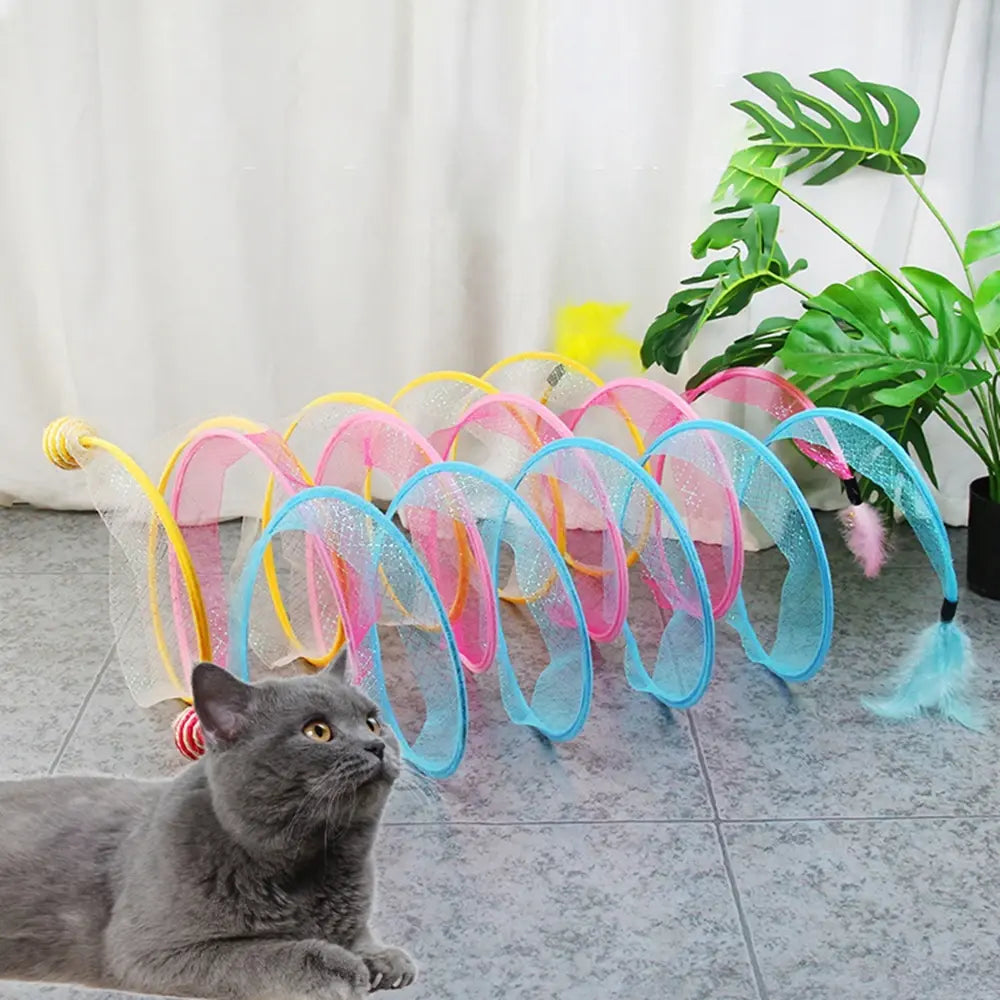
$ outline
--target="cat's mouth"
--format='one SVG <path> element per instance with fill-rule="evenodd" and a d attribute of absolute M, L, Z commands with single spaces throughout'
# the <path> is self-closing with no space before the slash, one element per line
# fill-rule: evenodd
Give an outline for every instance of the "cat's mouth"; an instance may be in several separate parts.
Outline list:
<path fill-rule="evenodd" d="M 361 785 L 373 785 L 378 783 L 382 783 L 390 786 L 395 782 L 399 775 L 399 769 L 397 764 L 387 760 L 381 760 L 374 764 L 371 769 L 370 774 L 363 779 Z"/>

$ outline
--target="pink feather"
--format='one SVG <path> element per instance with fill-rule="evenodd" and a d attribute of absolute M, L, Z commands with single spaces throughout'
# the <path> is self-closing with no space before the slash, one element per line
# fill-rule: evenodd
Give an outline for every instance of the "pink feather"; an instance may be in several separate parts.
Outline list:
<path fill-rule="evenodd" d="M 886 560 L 887 553 L 886 540 L 886 530 L 881 516 L 875 508 L 866 503 L 852 505 L 838 512 L 838 516 L 846 543 L 858 564 L 862 567 L 865 577 L 872 578 L 878 576 Z"/>

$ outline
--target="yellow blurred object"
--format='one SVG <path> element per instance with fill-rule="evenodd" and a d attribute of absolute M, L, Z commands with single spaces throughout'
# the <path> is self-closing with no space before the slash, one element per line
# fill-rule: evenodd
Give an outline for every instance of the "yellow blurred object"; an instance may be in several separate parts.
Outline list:
<path fill-rule="evenodd" d="M 629 362 L 638 373 L 642 371 L 640 359 L 640 344 L 623 333 L 617 325 L 630 308 L 629 304 L 614 304 L 595 302 L 562 307 L 557 314 L 556 328 L 555 351 L 574 359 L 590 368 L 595 368 L 604 359 L 623 360 Z"/>

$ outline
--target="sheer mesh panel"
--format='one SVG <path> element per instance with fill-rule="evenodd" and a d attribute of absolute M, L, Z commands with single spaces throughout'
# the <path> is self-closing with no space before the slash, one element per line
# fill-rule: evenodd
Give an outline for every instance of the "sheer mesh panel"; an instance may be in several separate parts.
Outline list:
<path fill-rule="evenodd" d="M 311 471 L 315 469 L 326 443 L 338 427 L 349 417 L 362 412 L 376 412 L 386 409 L 385 404 L 374 398 L 352 393 L 334 393 L 327 396 L 318 398 L 307 405 L 287 425 L 286 440 L 304 468 Z"/>
<path fill-rule="evenodd" d="M 484 375 L 485 380 L 502 392 L 523 395 L 540 402 L 557 415 L 579 407 L 602 382 L 597 376 L 580 367 L 562 362 L 558 358 L 528 354 L 510 359 L 495 366 Z"/>
<path fill-rule="evenodd" d="M 456 478 L 440 470 L 445 467 L 439 463 L 406 484 L 401 484 L 388 513 L 406 525 L 411 543 L 433 580 L 449 617 L 463 661 L 473 670 L 483 670 L 491 664 L 496 652 L 497 615 L 494 581 L 470 501 Z"/>
<path fill-rule="evenodd" d="M 402 488 L 392 511 L 406 512 L 412 523 L 423 516 L 417 512 L 449 511 L 465 525 L 466 512 L 473 509 L 479 514 L 473 523 L 477 541 L 483 546 L 490 563 L 490 594 L 474 592 L 477 603 L 490 610 L 498 630 L 496 647 L 502 700 L 509 715 L 517 723 L 534 726 L 553 739 L 567 739 L 580 730 L 589 708 L 591 685 L 590 648 L 580 606 L 567 570 L 544 526 L 508 486 L 484 471 L 454 462 L 431 468 Z M 501 617 L 494 594 L 503 581 L 515 599 L 508 602 Z M 516 638 L 517 659 L 511 659 L 507 637 Z M 501 581 L 502 564 L 509 566 L 512 579 Z"/>
<path fill-rule="evenodd" d="M 456 425 L 465 411 L 489 391 L 476 384 L 476 380 L 466 380 L 461 373 L 441 372 L 410 384 L 398 393 L 392 402 L 399 415 L 428 439 L 442 454 L 444 434 Z"/>
<path fill-rule="evenodd" d="M 617 634 L 624 617 L 624 606 L 617 591 L 605 591 L 601 581 L 574 567 L 575 557 L 571 547 L 588 544 L 586 534 L 602 528 L 609 515 L 600 512 L 599 485 L 595 479 L 590 488 L 590 496 L 576 496 L 573 491 L 560 491 L 552 478 L 534 476 L 520 493 L 567 557 L 574 583 L 582 600 L 590 634 L 602 641 Z M 546 408 L 525 397 L 500 393 L 485 397 L 471 407 L 453 431 L 452 438 L 459 443 L 470 436 L 480 441 L 490 458 L 479 466 L 503 481 L 512 481 L 519 476 L 526 461 L 546 444 L 571 436 L 567 427 Z M 500 595 L 506 600 L 518 599 L 518 574 L 514 574 L 513 589 L 504 589 Z M 601 535 L 604 545 L 620 545 L 620 537 L 615 532 Z M 487 512 L 477 511 L 473 502 L 472 509 L 479 520 L 487 516 Z"/>
<path fill-rule="evenodd" d="M 610 441 L 631 457 L 638 458 L 659 435 L 682 420 L 695 418 L 696 414 L 685 400 L 671 390 L 649 380 L 639 379 L 620 379 L 596 389 L 581 406 L 562 415 L 564 421 L 578 436 Z"/>
<path fill-rule="evenodd" d="M 317 484 L 336 485 L 369 499 L 373 497 L 390 502 L 401 483 L 429 463 L 442 460 L 440 454 L 420 433 L 394 414 L 378 412 L 358 413 L 344 421 L 328 439 L 315 469 L 314 478 Z"/>
<path fill-rule="evenodd" d="M 920 541 L 942 583 L 955 579 L 949 541 L 938 509 L 920 485 L 923 481 L 920 472 L 913 463 L 891 440 L 881 428 L 861 416 L 823 408 L 816 416 L 800 417 L 777 428 L 768 441 L 785 439 L 793 436 L 811 443 L 825 441 L 831 428 L 850 467 L 876 484 L 904 515 Z M 957 598 L 957 583 L 953 594 Z"/>
<path fill-rule="evenodd" d="M 627 559 L 614 511 L 599 473 L 585 450 L 575 450 L 569 456 L 560 448 L 545 462 L 529 461 L 522 471 L 516 487 L 518 493 L 540 518 L 562 552 L 581 600 L 590 635 L 598 641 L 610 641 L 618 634 L 625 619 L 628 602 Z"/>
<path fill-rule="evenodd" d="M 482 669 L 490 663 L 495 651 L 494 627 L 489 615 L 490 590 L 488 565 L 469 505 L 453 493 L 439 496 L 439 506 L 394 507 L 394 513 L 399 517 L 425 567 L 429 570 L 453 625 L 461 656 L 472 669 Z M 346 420 L 328 441 L 316 470 L 317 483 L 340 486 L 361 495 L 376 494 L 391 500 L 405 481 L 430 464 L 440 462 L 440 455 L 422 435 L 393 414 L 371 412 L 356 415 Z M 485 592 L 489 595 L 485 605 L 480 595 Z"/>
<path fill-rule="evenodd" d="M 650 470 L 681 515 L 687 532 L 695 542 L 709 584 L 715 617 L 721 617 L 736 598 L 743 567 L 743 542 L 738 500 L 735 496 L 724 461 L 710 437 L 705 436 L 705 447 L 714 452 L 702 466 L 661 456 L 650 466 Z M 688 402 L 668 388 L 646 379 L 620 379 L 601 387 L 579 409 L 565 414 L 564 419 L 577 435 L 584 436 L 591 430 L 603 429 L 601 440 L 608 439 L 609 420 L 618 424 L 618 430 L 613 436 L 616 443 L 623 437 L 628 440 L 627 453 L 638 457 L 663 433 L 683 420 L 698 419 Z M 713 468 L 710 475 L 701 468 Z"/>
<path fill-rule="evenodd" d="M 228 477 L 242 475 L 251 495 L 264 496 L 269 478 L 274 477 L 274 497 L 278 503 L 306 486 L 307 479 L 297 460 L 279 434 L 264 427 L 252 433 L 221 426 L 195 433 L 179 456 L 165 491 L 165 497 L 184 536 L 198 577 L 212 638 L 213 652 L 222 663 L 227 659 L 228 636 L 229 572 L 224 563 L 219 528 L 224 493 Z M 291 636 L 286 636 L 290 647 L 299 648 Z M 274 599 L 280 601 L 280 591 L 275 588 Z M 186 661 L 191 653 L 183 650 Z"/>
<path fill-rule="evenodd" d="M 705 395 L 752 407 L 769 416 L 778 424 L 794 414 L 813 409 L 814 405 L 807 395 L 783 378 L 765 369 L 740 367 L 721 371 L 685 394 L 692 402 Z M 829 426 L 821 424 L 822 436 L 818 441 L 811 442 L 802 438 L 792 440 L 803 454 L 832 471 L 841 479 L 850 478 L 851 471 L 833 432 Z"/>
<path fill-rule="evenodd" d="M 193 658 L 198 658 L 198 642 L 186 584 L 171 557 L 166 533 L 141 485 L 110 454 L 92 449 L 79 456 L 93 502 L 110 532 L 108 594 L 110 617 L 115 636 L 116 652 L 128 689 L 137 703 L 144 707 L 186 695 Z"/>
<path fill-rule="evenodd" d="M 778 460 L 759 442 L 732 426 L 710 420 L 679 425 L 652 448 L 648 458 L 664 457 L 698 467 L 709 476 L 716 467 L 714 454 L 721 454 L 743 507 L 757 519 L 790 565 L 782 590 L 787 599 L 782 601 L 775 642 L 769 652 L 763 648 L 748 619 L 744 602 L 738 597 L 725 619 L 739 631 L 748 656 L 786 679 L 803 680 L 819 669 L 827 650 L 832 629 L 832 595 L 828 566 L 811 511 L 800 491 Z M 714 438 L 715 450 L 705 448 L 706 434 Z"/>
<path fill-rule="evenodd" d="M 469 408 L 447 436 L 444 454 L 449 455 L 453 446 L 457 446 L 459 456 L 468 439 L 472 439 L 478 447 L 468 460 L 505 482 L 513 482 L 526 460 L 547 443 L 570 435 L 569 429 L 554 415 L 544 407 L 527 397 L 504 393 L 485 396 Z"/>
<path fill-rule="evenodd" d="M 631 458 L 601 442 L 578 439 L 549 447 L 532 460 L 518 489 L 524 492 L 535 476 L 556 481 L 568 507 L 583 502 L 591 507 L 591 521 L 602 522 L 598 531 L 582 532 L 575 548 L 571 534 L 568 549 L 569 561 L 586 610 L 589 601 L 603 599 L 602 612 L 609 618 L 613 606 L 608 600 L 624 600 L 627 614 L 625 669 L 630 685 L 676 707 L 692 704 L 705 691 L 714 652 L 714 628 L 709 590 L 695 549 L 677 513 L 649 475 Z M 639 572 L 632 577 L 643 585 L 646 593 L 633 595 L 619 559 L 627 553 Z"/>
<path fill-rule="evenodd" d="M 464 681 L 451 627 L 427 573 L 398 529 L 376 509 L 344 491 L 326 486 L 304 491 L 279 510 L 252 551 L 233 612 L 234 663 L 245 670 L 248 658 L 247 635 L 253 593 L 266 544 L 279 534 L 302 533 L 314 540 L 320 569 L 332 583 L 340 615 L 344 620 L 356 682 L 379 703 L 400 739 L 407 759 L 429 774 L 442 777 L 455 771 L 464 750 L 467 721 Z"/>

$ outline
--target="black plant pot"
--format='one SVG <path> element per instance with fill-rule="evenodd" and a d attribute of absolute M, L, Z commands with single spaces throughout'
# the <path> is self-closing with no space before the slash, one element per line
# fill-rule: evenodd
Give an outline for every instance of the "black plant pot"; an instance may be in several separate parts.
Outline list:
<path fill-rule="evenodd" d="M 989 599 L 1000 600 L 1000 504 L 990 498 L 988 477 L 983 477 L 971 482 L 969 494 L 969 514 L 967 576 L 968 585 L 973 592 Z"/>

